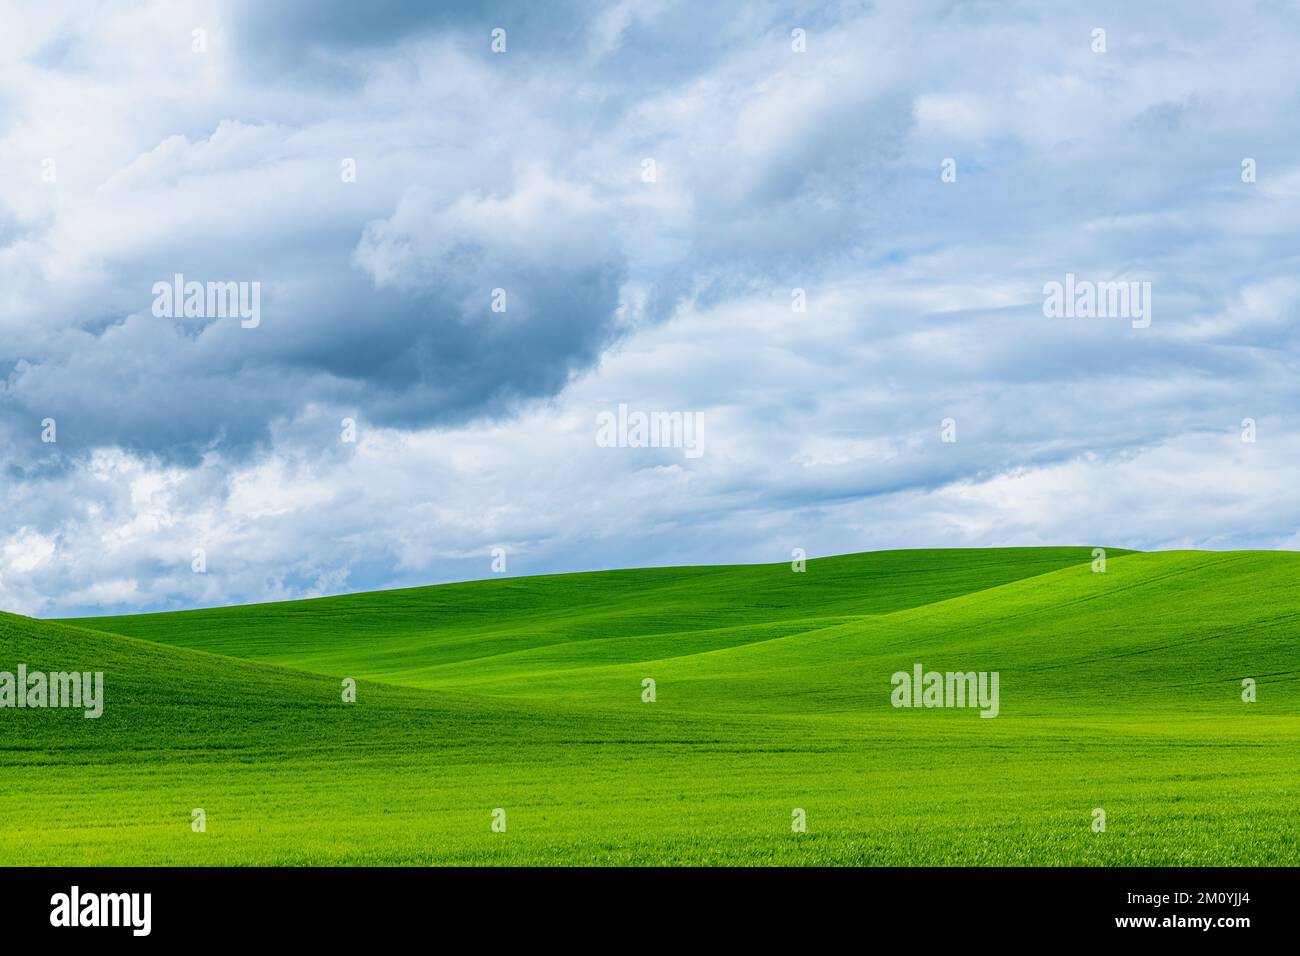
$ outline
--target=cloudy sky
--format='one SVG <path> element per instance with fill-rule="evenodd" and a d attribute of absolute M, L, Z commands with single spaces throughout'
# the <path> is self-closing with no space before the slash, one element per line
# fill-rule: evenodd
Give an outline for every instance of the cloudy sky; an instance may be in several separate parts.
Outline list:
<path fill-rule="evenodd" d="M 1061 544 L 1210 549 L 1300 547 L 1300 280 L 1296 241 L 1300 212 L 1300 15 L 1292 4 L 1129 4 L 678 2 L 416 4 L 391 2 L 5 3 L 0 41 L 0 609 L 42 616 L 219 605 L 491 576 L 492 548 L 504 547 L 509 575 L 654 565 L 768 561 L 883 548 Z M 1150 283 L 1150 327 L 1122 317 L 1046 317 L 1044 285 L 1076 279 Z M 600 447 L 596 417 L 619 407 L 698 416 L 703 455 L 671 447 Z M 154 285 L 185 281 L 258 283 L 261 319 L 158 313 Z"/>

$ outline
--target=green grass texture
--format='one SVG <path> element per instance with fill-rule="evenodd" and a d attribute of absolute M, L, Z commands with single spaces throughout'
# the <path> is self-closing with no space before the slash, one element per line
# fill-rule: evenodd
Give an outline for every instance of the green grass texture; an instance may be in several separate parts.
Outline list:
<path fill-rule="evenodd" d="M 789 564 L 650 569 L 514 578 L 218 609 L 47 622 L 0 613 L 0 671 L 103 671 L 105 704 L 99 720 L 72 709 L 0 709 L 0 865 L 1297 865 L 1300 854 L 1300 557 L 1292 552 L 1131 552 L 1109 548 L 1105 573 L 1094 572 L 1091 547 L 888 551 L 815 559 L 799 574 Z M 918 664 L 928 671 L 999 672 L 1001 705 L 995 720 L 972 708 L 894 708 L 890 676 Z M 343 701 L 343 680 L 356 680 L 356 702 Z M 1256 681 L 1256 701 L 1242 700 L 1245 678 Z M 206 831 L 192 829 L 193 809 L 205 811 Z M 642 699 L 645 679 L 655 681 L 655 701 Z M 504 810 L 505 832 L 493 830 L 495 809 Z M 791 828 L 798 809 L 807 831 Z"/>

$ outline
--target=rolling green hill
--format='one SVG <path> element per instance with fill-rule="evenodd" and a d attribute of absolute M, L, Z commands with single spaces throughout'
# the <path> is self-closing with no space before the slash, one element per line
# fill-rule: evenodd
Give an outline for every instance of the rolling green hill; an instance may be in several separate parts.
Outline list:
<path fill-rule="evenodd" d="M 1300 554 L 1110 551 L 1106 574 L 1093 573 L 1089 548 L 879 552 L 814 560 L 798 575 L 787 565 L 658 569 L 495 580 L 236 608 L 51 622 L 0 614 L 0 670 L 103 670 L 106 704 L 98 721 L 67 710 L 0 709 L 0 863 L 187 863 L 1294 864 L 1300 861 L 1300 589 Z M 999 716 L 983 720 L 975 708 L 893 708 L 891 676 L 918 664 L 938 672 L 999 672 Z M 191 809 L 207 811 L 207 833 L 191 831 Z M 356 703 L 341 700 L 343 679 L 358 680 Z M 1242 702 L 1242 679 L 1257 680 L 1258 700 Z M 807 833 L 790 831 L 795 808 L 806 811 Z M 506 833 L 489 827 L 496 807 L 506 810 Z M 1092 832 L 1094 808 L 1106 810 L 1106 832 Z M 655 681 L 655 701 L 642 700 L 644 679 Z"/>
<path fill-rule="evenodd" d="M 155 641 L 333 674 L 343 672 L 417 686 L 437 686 L 443 668 L 499 664 L 505 674 L 542 668 L 659 660 L 740 645 L 911 608 L 1090 561 L 1090 551 L 1077 547 L 982 551 L 891 551 L 814 560 L 814 575 L 792 573 L 790 565 L 648 569 L 493 580 L 243 607 L 81 620 L 77 624 Z"/>

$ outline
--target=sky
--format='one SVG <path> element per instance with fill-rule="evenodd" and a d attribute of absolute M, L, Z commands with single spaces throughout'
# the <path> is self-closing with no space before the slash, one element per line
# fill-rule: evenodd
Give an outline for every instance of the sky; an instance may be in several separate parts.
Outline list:
<path fill-rule="evenodd" d="M 414 4 L 391 2 L 2 2 L 0 41 L 0 609 L 39 617 L 213 606 L 491 577 L 643 566 L 764 562 L 891 548 L 1074 545 L 1155 549 L 1300 549 L 1300 244 L 1300 12 L 1292 3 L 720 2 Z M 1049 309 L 1051 284 L 1071 291 L 1103 283 L 1094 308 Z M 675 416 L 690 432 L 645 437 L 636 416 Z M 199 284 L 192 311 L 163 299 L 178 277 Z M 223 313 L 208 284 L 245 292 L 245 312 Z"/>

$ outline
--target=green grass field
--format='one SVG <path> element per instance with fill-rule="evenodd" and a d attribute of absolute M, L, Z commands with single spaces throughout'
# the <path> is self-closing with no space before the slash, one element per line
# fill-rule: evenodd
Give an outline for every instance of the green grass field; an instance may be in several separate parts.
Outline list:
<path fill-rule="evenodd" d="M 0 670 L 103 670 L 106 704 L 98 721 L 77 710 L 0 709 L 0 864 L 762 864 L 1297 865 L 1300 852 L 1300 554 L 1285 552 L 1110 552 L 1106 573 L 1092 573 L 1090 548 L 872 552 L 810 561 L 804 574 L 786 565 L 656 569 L 494 580 L 270 605 L 56 622 L 0 614 Z M 983 720 L 975 709 L 893 708 L 890 677 L 918 663 L 935 670 L 1000 672 L 1000 716 Z M 1242 678 L 1258 681 L 1258 701 L 1242 702 Z M 342 679 L 357 680 L 357 702 L 342 702 Z M 192 832 L 191 809 L 205 809 L 207 832 Z M 806 811 L 807 833 L 791 832 L 793 809 Z M 506 810 L 506 833 L 491 830 L 493 808 Z M 642 679 L 656 681 L 656 701 L 642 702 Z M 1106 811 L 1106 832 L 1092 831 L 1094 807 Z"/>

